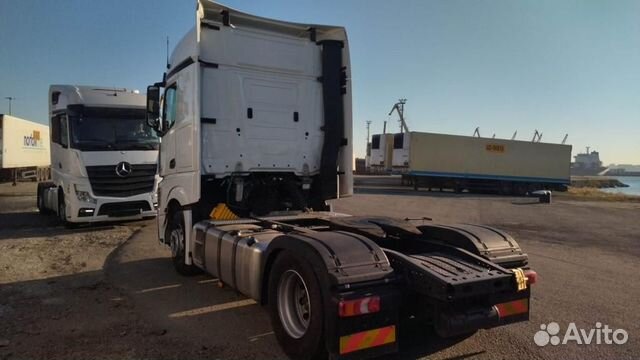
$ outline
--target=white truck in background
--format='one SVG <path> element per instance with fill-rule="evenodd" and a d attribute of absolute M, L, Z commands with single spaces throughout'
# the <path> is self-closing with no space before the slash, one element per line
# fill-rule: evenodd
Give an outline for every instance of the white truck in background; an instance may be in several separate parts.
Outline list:
<path fill-rule="evenodd" d="M 39 181 L 43 181 L 49 179 L 50 167 L 50 156 L 49 127 L 46 125 L 4 114 L 0 114 L 0 180 L 4 181 L 9 180 L 15 184 L 17 180 L 32 179 Z"/>
<path fill-rule="evenodd" d="M 344 27 L 293 23 L 253 16 L 207 0 L 199 0 L 193 29 L 175 46 L 164 80 L 147 88 L 147 122 L 162 138 L 160 152 L 160 183 L 158 187 L 158 235 L 160 242 L 170 247 L 173 264 L 179 273 L 187 275 L 205 271 L 218 278 L 221 282 L 268 307 L 276 339 L 286 354 L 295 359 L 375 357 L 399 350 L 398 336 L 409 321 L 418 321 L 444 338 L 471 334 L 475 331 L 528 320 L 531 289 L 537 275 L 527 267 L 528 258 L 511 236 L 491 227 L 463 224 L 439 224 L 424 218 L 418 220 L 338 214 L 330 211 L 325 201 L 352 194 L 352 122 L 349 47 Z"/>
<path fill-rule="evenodd" d="M 155 192 L 158 183 L 157 166 L 159 141 L 154 131 L 147 126 L 145 120 L 145 96 L 133 91 L 122 89 L 87 86 L 63 85 L 51 85 L 49 91 L 49 113 L 51 125 L 51 182 L 38 183 L 37 206 L 42 213 L 55 212 L 65 225 L 81 223 L 137 219 L 155 216 L 157 203 Z"/>

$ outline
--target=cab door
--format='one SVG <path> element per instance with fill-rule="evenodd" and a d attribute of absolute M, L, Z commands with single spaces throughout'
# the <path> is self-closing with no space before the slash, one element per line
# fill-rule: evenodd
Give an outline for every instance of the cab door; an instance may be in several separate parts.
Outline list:
<path fill-rule="evenodd" d="M 51 120 L 51 176 L 52 180 L 55 184 L 60 186 L 64 184 L 65 180 L 65 174 L 69 174 L 71 166 L 69 159 L 70 150 L 69 149 L 69 143 L 68 118 L 67 114 L 62 112 L 52 115 Z"/>
<path fill-rule="evenodd" d="M 168 83 L 165 91 L 163 116 L 164 126 L 168 130 L 162 139 L 163 153 L 161 162 L 164 174 L 186 173 L 197 172 L 197 151 L 196 130 L 198 122 L 196 107 L 197 102 L 195 89 L 196 85 L 196 72 L 197 64 L 191 64 L 174 75 Z"/>
<path fill-rule="evenodd" d="M 198 99 L 196 96 L 198 63 L 193 63 L 168 76 L 164 95 L 162 120 L 165 133 L 161 140 L 160 165 L 160 174 L 163 178 L 159 189 L 164 200 L 176 199 L 183 206 L 197 202 L 200 197 L 200 183 L 198 135 L 199 119 Z"/>
<path fill-rule="evenodd" d="M 160 176 L 165 177 L 176 172 L 175 158 L 176 146 L 175 131 L 174 127 L 176 120 L 176 113 L 177 109 L 176 105 L 177 97 L 177 84 L 175 83 L 166 88 L 164 95 L 163 110 L 163 114 L 162 118 L 164 123 L 163 126 L 169 129 L 162 138 L 161 143 L 161 150 L 159 159 L 160 165 Z"/>

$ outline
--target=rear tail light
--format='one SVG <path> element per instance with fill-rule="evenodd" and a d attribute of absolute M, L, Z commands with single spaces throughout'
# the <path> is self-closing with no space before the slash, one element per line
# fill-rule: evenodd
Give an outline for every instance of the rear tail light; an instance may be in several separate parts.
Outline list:
<path fill-rule="evenodd" d="M 351 300 L 341 300 L 339 303 L 339 317 L 348 317 L 361 315 L 366 314 L 380 312 L 380 296 L 372 296 L 363 298 Z"/>
<path fill-rule="evenodd" d="M 525 276 L 529 285 L 535 284 L 538 280 L 538 276 L 536 272 L 532 270 L 528 270 L 524 271 L 524 273 Z"/>
<path fill-rule="evenodd" d="M 529 298 L 520 299 L 504 303 L 497 304 L 493 307 L 495 307 L 499 317 L 502 319 L 503 318 L 515 315 L 524 314 L 529 311 Z"/>

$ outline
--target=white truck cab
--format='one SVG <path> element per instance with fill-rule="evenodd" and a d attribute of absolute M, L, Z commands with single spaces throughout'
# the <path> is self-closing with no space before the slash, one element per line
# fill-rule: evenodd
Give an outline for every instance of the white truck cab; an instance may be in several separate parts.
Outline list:
<path fill-rule="evenodd" d="M 155 194 L 158 181 L 157 168 L 159 141 L 154 131 L 145 124 L 145 96 L 131 90 L 88 86 L 62 85 L 51 85 L 49 92 L 49 111 L 51 126 L 51 182 L 38 184 L 38 207 L 43 212 L 55 211 L 64 224 L 138 219 L 155 216 L 157 202 Z"/>
<path fill-rule="evenodd" d="M 246 14 L 209 1 L 200 1 L 197 13 L 196 25 L 177 45 L 170 58 L 170 66 L 163 82 L 148 88 L 149 101 L 154 102 L 159 113 L 150 117 L 162 138 L 159 173 L 162 178 L 158 192 L 159 204 L 158 219 L 160 240 L 166 242 L 167 217 L 177 210 L 184 211 L 187 232 L 193 219 L 208 218 L 209 212 L 217 203 L 226 203 L 234 212 L 245 216 L 251 214 L 263 215 L 276 211 L 313 209 L 326 210 L 325 200 L 350 195 L 352 191 L 352 144 L 349 52 L 344 27 L 300 24 L 281 21 L 267 20 Z M 160 110 L 159 85 L 164 87 L 164 101 Z M 337 87 L 322 86 L 329 81 L 336 81 Z M 228 21 L 233 12 L 233 25 Z"/>

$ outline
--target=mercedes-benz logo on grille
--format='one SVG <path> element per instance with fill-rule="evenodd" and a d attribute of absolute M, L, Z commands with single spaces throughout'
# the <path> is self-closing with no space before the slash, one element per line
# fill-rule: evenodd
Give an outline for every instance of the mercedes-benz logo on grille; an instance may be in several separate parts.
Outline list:
<path fill-rule="evenodd" d="M 126 162 L 121 162 L 117 164 L 115 171 L 118 176 L 124 178 L 124 177 L 128 177 L 131 173 L 132 171 L 132 167 L 130 163 Z"/>

